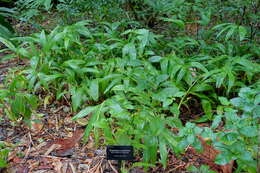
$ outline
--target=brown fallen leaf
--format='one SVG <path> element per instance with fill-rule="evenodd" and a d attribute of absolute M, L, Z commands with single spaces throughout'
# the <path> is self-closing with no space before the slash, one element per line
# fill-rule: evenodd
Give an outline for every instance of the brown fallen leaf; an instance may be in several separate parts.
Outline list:
<path fill-rule="evenodd" d="M 69 138 L 65 139 L 57 139 L 49 143 L 46 147 L 48 148 L 52 147 L 51 146 L 55 147 L 52 150 L 52 151 L 49 150 L 51 153 L 53 150 L 53 154 L 56 156 L 58 156 L 62 157 L 72 155 L 73 151 L 73 150 L 75 146 L 80 140 L 83 136 L 84 132 L 83 130 L 76 130 L 73 134 L 73 136 Z M 49 153 L 45 153 L 48 154 L 50 154 Z"/>
<path fill-rule="evenodd" d="M 42 121 L 37 115 L 33 115 L 32 118 L 31 125 L 32 126 L 28 127 L 31 131 L 33 134 L 37 134 L 41 132 L 44 126 L 43 122 Z"/>

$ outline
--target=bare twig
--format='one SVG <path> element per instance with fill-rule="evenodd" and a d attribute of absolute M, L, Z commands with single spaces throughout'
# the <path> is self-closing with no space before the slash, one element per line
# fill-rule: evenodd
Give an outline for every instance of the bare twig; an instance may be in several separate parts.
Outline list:
<path fill-rule="evenodd" d="M 69 162 L 69 164 L 73 173 L 76 173 L 76 169 L 75 168 L 71 162 Z"/>
<path fill-rule="evenodd" d="M 64 162 L 66 163 L 64 164 L 62 169 L 62 173 L 66 173 L 67 171 L 68 166 L 68 162 Z"/>
<path fill-rule="evenodd" d="M 97 171 L 100 167 L 102 162 L 104 159 L 103 157 L 95 166 L 88 171 L 88 173 L 92 173 Z"/>
<path fill-rule="evenodd" d="M 58 144 L 54 144 L 52 145 L 51 146 L 45 153 L 44 156 L 48 156 L 51 152 L 61 146 Z"/>
<path fill-rule="evenodd" d="M 174 172 L 178 169 L 186 165 L 187 164 L 182 164 L 184 165 L 180 165 L 174 168 L 167 171 L 166 173 L 169 173 Z"/>
<path fill-rule="evenodd" d="M 31 136 L 31 135 L 30 131 L 28 134 L 30 141 L 30 142 L 34 147 L 34 143 Z"/>
<path fill-rule="evenodd" d="M 28 157 L 31 151 L 31 146 L 29 144 L 29 147 L 24 157 L 22 162 L 24 162 Z"/>
<path fill-rule="evenodd" d="M 111 163 L 109 160 L 108 162 L 112 170 L 116 173 L 118 173 L 118 172 Z"/>

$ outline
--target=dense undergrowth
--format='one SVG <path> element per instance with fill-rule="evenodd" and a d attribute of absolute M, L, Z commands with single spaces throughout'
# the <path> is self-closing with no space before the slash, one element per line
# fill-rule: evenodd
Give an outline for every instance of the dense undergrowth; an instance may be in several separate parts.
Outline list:
<path fill-rule="evenodd" d="M 260 111 L 259 58 L 260 54 L 259 33 L 259 2 L 249 0 L 243 1 L 226 1 L 210 0 L 206 1 L 162 0 L 97 1 L 93 2 L 81 0 L 69 1 L 40 1 L 20 0 L 15 3 L 17 9 L 24 12 L 18 17 L 24 22 L 36 23 L 44 19 L 38 16 L 46 11 L 51 15 L 54 10 L 64 20 L 57 27 L 40 31 L 31 35 L 1 37 L 0 40 L 7 48 L 1 51 L 11 50 L 16 58 L 29 59 L 29 64 L 26 68 L 9 75 L 0 91 L 0 104 L 8 118 L 13 121 L 25 120 L 30 125 L 30 117 L 39 104 L 43 104 L 51 98 L 58 100 L 65 100 L 71 102 L 71 111 L 78 114 L 73 117 L 74 121 L 89 116 L 85 132 L 85 142 L 92 130 L 95 135 L 95 141 L 99 144 L 100 138 L 104 139 L 104 144 L 133 145 L 136 149 L 136 154 L 141 156 L 145 167 L 149 162 L 151 166 L 158 161 L 167 168 L 167 156 L 170 151 L 177 155 L 183 153 L 186 147 L 191 145 L 198 150 L 202 150 L 202 146 L 198 136 L 203 137 L 220 152 L 215 160 L 217 164 L 224 165 L 235 159 L 236 163 L 235 172 L 257 172 L 257 157 L 259 157 L 259 123 Z M 209 127 L 197 127 L 196 123 L 206 122 Z M 0 165 L 6 165 L 1 156 Z"/>

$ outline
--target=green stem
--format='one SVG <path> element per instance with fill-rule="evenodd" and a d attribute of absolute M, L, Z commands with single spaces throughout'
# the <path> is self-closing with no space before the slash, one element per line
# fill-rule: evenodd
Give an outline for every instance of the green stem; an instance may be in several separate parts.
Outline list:
<path fill-rule="evenodd" d="M 178 106 L 178 108 L 179 110 L 184 100 L 187 96 L 194 85 L 197 83 L 198 79 L 197 80 L 193 82 L 191 86 L 190 86 L 185 94 L 182 98 Z"/>

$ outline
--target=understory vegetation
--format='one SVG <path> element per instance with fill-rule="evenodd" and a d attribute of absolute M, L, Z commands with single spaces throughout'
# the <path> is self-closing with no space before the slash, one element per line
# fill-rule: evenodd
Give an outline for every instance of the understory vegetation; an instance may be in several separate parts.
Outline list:
<path fill-rule="evenodd" d="M 90 134 L 94 133 L 96 145 L 132 145 L 135 149 L 135 155 L 140 157 L 138 165 L 147 169 L 159 163 L 166 169 L 170 153 L 177 157 L 184 153 L 187 147 L 192 146 L 199 152 L 203 151 L 202 139 L 219 151 L 214 162 L 219 165 L 225 165 L 234 160 L 233 172 L 244 172 L 255 173 L 259 171 L 260 111 L 260 67 L 259 63 L 260 53 L 260 2 L 253 0 L 130 0 L 56 0 L 26 0 L 10 1 L 1 1 L 0 14 L 0 41 L 2 45 L 1 53 L 6 53 L 1 57 L 0 62 L 15 58 L 26 63 L 24 67 L 11 69 L 0 87 L 0 122 L 7 118 L 16 126 L 30 125 L 38 107 L 47 104 L 52 100 L 69 103 L 74 121 L 86 125 L 83 140 L 87 144 Z M 0 168 L 8 166 L 7 159 L 9 149 L 0 143 Z M 18 28 L 30 24 L 30 33 L 22 33 Z M 194 167 L 190 170 L 200 172 L 199 168 Z M 210 169 L 203 165 L 204 173 Z M 197 124 L 207 124 L 201 127 Z"/>

